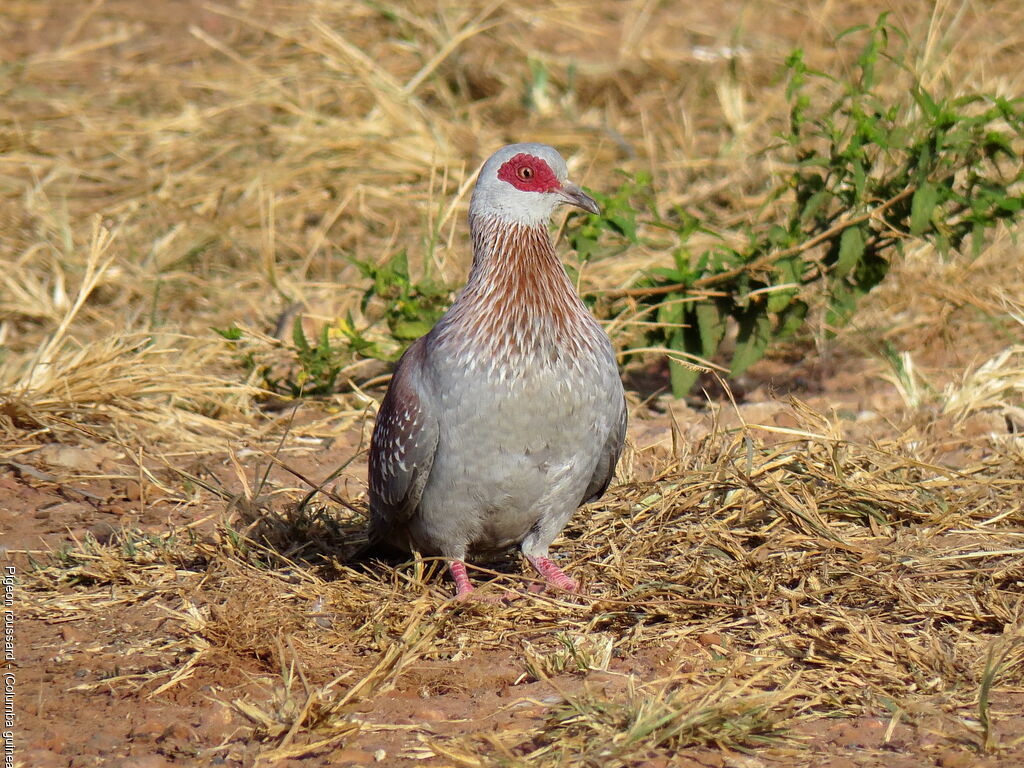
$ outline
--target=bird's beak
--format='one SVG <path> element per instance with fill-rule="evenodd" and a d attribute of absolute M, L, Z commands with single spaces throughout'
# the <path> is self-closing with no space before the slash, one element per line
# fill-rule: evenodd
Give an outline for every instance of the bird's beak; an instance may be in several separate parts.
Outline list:
<path fill-rule="evenodd" d="M 600 213 L 600 208 L 597 202 L 583 191 L 577 184 L 567 182 L 561 186 L 559 192 L 563 201 L 569 204 L 580 208 L 596 215 Z"/>

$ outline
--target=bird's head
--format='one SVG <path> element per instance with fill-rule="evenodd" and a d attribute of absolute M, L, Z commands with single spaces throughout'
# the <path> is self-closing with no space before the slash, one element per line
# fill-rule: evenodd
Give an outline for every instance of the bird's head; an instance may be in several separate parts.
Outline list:
<path fill-rule="evenodd" d="M 598 204 L 577 185 L 569 181 L 566 163 L 554 148 L 541 143 L 519 143 L 505 146 L 492 155 L 482 167 L 473 193 L 470 209 L 470 216 L 491 216 L 529 226 L 542 226 L 547 224 L 556 208 L 562 204 L 572 205 L 595 214 L 600 212 Z"/>

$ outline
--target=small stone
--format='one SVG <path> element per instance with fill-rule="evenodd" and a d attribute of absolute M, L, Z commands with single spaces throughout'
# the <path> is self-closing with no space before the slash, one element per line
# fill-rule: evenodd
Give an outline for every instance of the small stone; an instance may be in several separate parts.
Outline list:
<path fill-rule="evenodd" d="M 937 761 L 938 765 L 942 768 L 972 768 L 977 765 L 977 757 L 974 753 L 959 749 L 950 748 L 942 751 L 939 755 Z"/>
<path fill-rule="evenodd" d="M 118 528 L 107 522 L 99 522 L 89 527 L 87 530 L 98 543 L 103 545 L 108 544 L 117 532 Z"/>
<path fill-rule="evenodd" d="M 790 429 L 797 429 L 801 426 L 799 421 L 792 411 L 783 410 L 776 413 L 772 418 L 775 426 Z"/>
<path fill-rule="evenodd" d="M 100 460 L 99 456 L 88 448 L 51 443 L 38 450 L 34 455 L 51 467 L 56 467 L 76 470 L 84 472 L 95 472 Z"/>
<path fill-rule="evenodd" d="M 836 745 L 843 747 L 862 747 L 868 745 L 869 737 L 865 730 L 854 725 L 843 723 L 836 728 L 833 735 L 832 740 Z"/>
<path fill-rule="evenodd" d="M 119 768 L 171 768 L 172 764 L 166 759 L 158 755 L 142 755 L 135 757 L 130 757 L 125 759 L 120 762 Z"/>
<path fill-rule="evenodd" d="M 132 731 L 132 736 L 137 739 L 144 739 L 155 740 L 163 734 L 166 727 L 164 722 L 156 719 L 149 719 L 135 726 Z"/>
<path fill-rule="evenodd" d="M 513 718 L 532 719 L 544 718 L 548 712 L 548 708 L 541 706 L 531 705 L 523 701 L 523 706 L 512 710 Z"/>
<path fill-rule="evenodd" d="M 764 768 L 765 764 L 762 760 L 755 756 L 751 755 L 746 755 L 735 753 L 731 753 L 724 756 L 724 765 L 728 768 Z"/>
<path fill-rule="evenodd" d="M 124 495 L 126 499 L 133 501 L 137 501 L 141 499 L 142 495 L 142 490 L 140 484 L 134 480 L 130 480 L 125 483 Z"/>
<path fill-rule="evenodd" d="M 18 755 L 21 764 L 35 768 L 62 768 L 68 765 L 68 758 L 46 749 L 30 749 Z"/>
<path fill-rule="evenodd" d="M 200 718 L 193 721 L 193 725 L 198 726 L 203 726 L 221 729 L 229 727 L 234 722 L 234 716 L 231 709 L 227 705 L 220 703 L 214 703 L 205 708 Z"/>
<path fill-rule="evenodd" d="M 722 646 L 722 636 L 718 633 L 702 633 L 698 635 L 698 642 L 705 647 L 718 646 Z"/>
<path fill-rule="evenodd" d="M 63 753 L 67 746 L 67 742 L 63 734 L 60 730 L 51 730 L 41 737 L 30 742 L 28 746 L 31 751 L 37 751 L 41 753 L 50 753 L 56 755 Z M 36 763 L 25 763 L 33 765 Z"/>
<path fill-rule="evenodd" d="M 187 741 L 191 733 L 187 727 L 180 723 L 175 722 L 166 727 L 158 738 L 161 741 L 171 739 L 181 741 Z"/>
<path fill-rule="evenodd" d="M 48 507 L 49 518 L 62 524 L 66 524 L 72 521 L 82 521 L 87 519 L 91 516 L 92 512 L 91 508 L 83 504 L 75 502 L 64 502 Z"/>
<path fill-rule="evenodd" d="M 726 764 L 724 755 L 717 751 L 712 752 L 705 752 L 699 755 L 699 762 L 708 768 L 723 768 Z"/>
<path fill-rule="evenodd" d="M 347 748 L 334 751 L 330 755 L 329 764 L 341 766 L 348 765 L 368 765 L 374 762 L 374 755 L 366 751 L 354 748 Z"/>
<path fill-rule="evenodd" d="M 70 624 L 66 624 L 61 629 L 61 634 L 62 638 L 65 643 L 78 643 L 85 642 L 91 638 L 91 634 Z"/>
<path fill-rule="evenodd" d="M 142 516 L 142 522 L 149 524 L 159 524 L 165 522 L 165 513 L 154 507 L 149 507 L 146 512 Z"/>
<path fill-rule="evenodd" d="M 420 706 L 413 710 L 411 716 L 415 719 L 428 722 L 436 722 L 448 719 L 447 715 L 441 710 L 435 707 L 425 706 Z"/>

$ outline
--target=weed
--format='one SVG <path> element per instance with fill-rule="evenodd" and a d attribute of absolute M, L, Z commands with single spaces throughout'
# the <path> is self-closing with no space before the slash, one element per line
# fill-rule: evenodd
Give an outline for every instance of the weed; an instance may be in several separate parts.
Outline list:
<path fill-rule="evenodd" d="M 981 752 L 991 752 L 995 750 L 996 739 L 992 729 L 992 720 L 990 710 L 990 696 L 992 688 L 998 676 L 1005 671 L 1007 664 L 1007 657 L 1013 649 L 1014 645 L 1021 641 L 1021 637 L 1015 637 L 1011 635 L 994 641 L 989 647 L 986 655 L 984 667 L 980 676 L 980 681 L 977 704 L 978 718 L 981 728 Z"/>
<path fill-rule="evenodd" d="M 403 248 L 382 265 L 375 265 L 368 261 L 351 260 L 365 277 L 373 281 L 363 294 L 361 308 L 365 314 L 374 299 L 378 299 L 383 306 L 383 317 L 393 337 L 398 343 L 398 349 L 389 350 L 379 345 L 366 343 L 364 338 L 355 333 L 350 317 L 347 327 L 351 329 L 350 342 L 362 354 L 382 359 L 396 359 L 410 342 L 427 333 L 441 316 L 450 301 L 451 293 L 449 289 L 427 278 L 415 283 L 410 276 L 407 254 Z"/>
<path fill-rule="evenodd" d="M 528 643 L 524 643 L 524 656 L 527 676 L 533 680 L 542 680 L 567 671 L 583 673 L 593 670 L 607 671 L 612 655 L 614 642 L 611 636 L 600 633 L 594 633 L 576 636 L 570 633 L 560 632 L 555 635 L 560 647 L 546 653 Z"/>
<path fill-rule="evenodd" d="M 634 287 L 605 295 L 633 298 L 640 307 L 626 311 L 653 315 L 657 322 L 645 325 L 644 347 L 663 346 L 685 357 L 708 359 L 717 353 L 731 321 L 738 330 L 729 373 L 735 377 L 762 357 L 771 343 L 792 336 L 806 323 L 811 288 L 822 293 L 828 329 L 846 323 L 861 298 L 887 276 L 892 256 L 908 242 L 926 241 L 943 253 L 963 248 L 968 239 L 976 255 L 987 232 L 1000 222 L 1018 219 L 1024 206 L 1024 171 L 1013 145 L 1024 133 L 1022 102 L 980 93 L 951 98 L 933 94 L 915 80 L 905 102 L 887 103 L 879 94 L 879 82 L 907 73 L 903 52 L 891 52 L 891 40 L 906 38 L 883 14 L 873 26 L 853 28 L 840 37 L 866 34 L 853 77 L 842 83 L 809 67 L 801 50 L 794 51 L 786 61 L 789 119 L 776 144 L 763 150 L 792 169 L 767 195 L 768 202 L 785 202 L 781 216 L 768 204 L 748 227 L 741 247 L 731 247 L 723 236 L 714 248 L 693 254 L 687 242 L 695 232 L 713 234 L 715 227 L 679 210 L 664 217 L 652 206 L 652 225 L 675 241 L 664 248 L 673 265 L 651 268 Z M 571 237 L 582 258 L 640 242 L 631 205 L 644 209 L 653 199 L 647 176 L 626 180 L 615 194 L 601 198 L 607 209 L 576 230 Z M 673 394 L 683 396 L 694 383 L 698 372 L 672 358 L 670 365 Z M 839 85 L 842 93 L 824 108 L 816 108 L 809 92 L 813 84 Z"/>
<path fill-rule="evenodd" d="M 366 348 L 359 345 L 360 337 L 350 331 L 351 326 L 340 325 L 336 332 L 327 324 L 322 325 L 314 342 L 307 336 L 302 324 L 302 317 L 298 315 L 293 322 L 292 331 L 291 359 L 283 366 L 275 365 L 259 356 L 254 346 L 243 344 L 246 333 L 234 324 L 224 328 L 211 328 L 227 341 L 238 365 L 250 375 L 256 374 L 262 381 L 263 386 L 271 392 L 293 398 L 328 395 L 334 392 L 339 374 L 352 359 L 352 350 Z"/>
<path fill-rule="evenodd" d="M 451 293 L 448 288 L 429 279 L 414 281 L 410 276 L 406 251 L 402 249 L 381 265 L 355 259 L 350 260 L 371 283 L 363 292 L 360 309 L 371 319 L 367 325 L 360 327 L 349 312 L 335 324 L 322 324 L 315 338 L 308 337 L 299 315 L 293 322 L 290 347 L 291 359 L 282 366 L 260 359 L 252 348 L 239 344 L 245 337 L 244 331 L 234 324 L 212 330 L 228 342 L 239 365 L 251 375 L 255 373 L 269 391 L 295 398 L 328 395 L 336 391 L 339 374 L 358 357 L 395 361 L 410 343 L 430 330 L 443 313 L 450 300 Z M 373 333 L 373 326 L 381 320 L 387 325 L 388 334 Z"/>
<path fill-rule="evenodd" d="M 292 338 L 299 366 L 299 371 L 297 377 L 287 379 L 284 383 L 291 391 L 294 396 L 302 394 L 319 395 L 332 393 L 336 379 L 343 365 L 340 359 L 341 350 L 331 342 L 329 328 L 326 324 L 322 326 L 315 345 L 308 342 L 299 317 L 295 319 L 293 327 Z"/>
<path fill-rule="evenodd" d="M 702 688 L 691 685 L 667 686 L 663 690 L 642 689 L 629 691 L 626 696 L 612 699 L 587 695 L 572 697 L 549 720 L 542 735 L 536 739 L 542 746 L 527 757 L 532 760 L 557 749 L 559 744 L 570 743 L 585 750 L 584 765 L 632 765 L 637 758 L 648 750 L 660 747 L 675 750 L 701 745 L 730 746 L 735 748 L 776 743 L 782 739 L 781 723 L 788 701 L 798 694 L 793 691 L 751 694 L 735 689 L 727 680 L 718 685 Z"/>
<path fill-rule="evenodd" d="M 1022 102 L 985 94 L 951 97 L 930 93 L 905 65 L 907 37 L 882 14 L 873 26 L 852 28 L 839 37 L 867 36 L 850 77 L 842 82 L 812 69 L 799 49 L 789 55 L 785 67 L 789 115 L 774 144 L 761 151 L 789 169 L 767 192 L 765 204 L 740 233 L 680 209 L 660 213 L 649 173 L 628 174 L 611 194 L 593 193 L 603 209 L 600 215 L 573 214 L 566 236 L 581 263 L 616 254 L 641 243 L 661 251 L 671 263 L 651 267 L 630 287 L 602 295 L 631 300 L 620 312 L 648 318 L 636 349 L 669 349 L 672 393 L 682 397 L 694 384 L 699 371 L 682 360 L 708 360 L 718 354 L 731 325 L 736 332 L 728 373 L 735 377 L 764 356 L 770 344 L 792 337 L 805 325 L 815 294 L 824 308 L 825 329 L 831 331 L 847 322 L 860 300 L 887 276 L 892 258 L 908 243 L 927 242 L 943 253 L 962 249 L 969 240 L 973 254 L 979 252 L 987 232 L 1000 222 L 1017 219 L 1024 208 L 1024 172 L 1013 144 L 1024 135 Z M 380 340 L 357 326 L 350 315 L 338 325 L 342 343 L 333 344 L 327 326 L 313 345 L 296 322 L 293 337 L 297 371 L 265 381 L 271 389 L 296 396 L 332 392 L 347 354 L 392 361 L 435 324 L 452 298 L 450 289 L 428 278 L 412 279 L 405 248 L 381 264 L 350 258 L 369 283 L 360 304 L 373 323 L 383 319 L 389 334 Z M 880 95 L 880 82 L 903 76 L 913 81 L 904 101 L 888 102 Z M 696 232 L 715 238 L 715 246 L 695 253 L 689 241 Z M 547 83 L 545 69 L 537 64 L 533 92 Z M 818 85 L 840 93 L 822 107 Z M 642 224 L 661 234 L 662 241 L 641 238 Z M 650 220 L 638 220 L 637 211 L 649 211 Z"/>
<path fill-rule="evenodd" d="M 628 247 L 639 242 L 637 216 L 637 211 L 650 207 L 654 204 L 651 175 L 645 172 L 630 175 L 620 171 L 623 180 L 615 191 L 609 194 L 594 190 L 587 190 L 599 204 L 601 211 L 600 215 L 573 213 L 571 218 L 575 224 L 568 229 L 567 240 L 581 262 L 586 262 L 596 255 L 609 255 L 623 251 Z"/>

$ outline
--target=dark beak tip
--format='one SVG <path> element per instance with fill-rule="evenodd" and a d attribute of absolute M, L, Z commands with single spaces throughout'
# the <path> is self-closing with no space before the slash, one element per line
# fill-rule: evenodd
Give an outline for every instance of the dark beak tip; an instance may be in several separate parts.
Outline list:
<path fill-rule="evenodd" d="M 596 215 L 600 215 L 601 209 L 596 201 L 575 184 L 571 184 L 563 188 L 564 198 L 566 202 L 590 213 Z"/>

